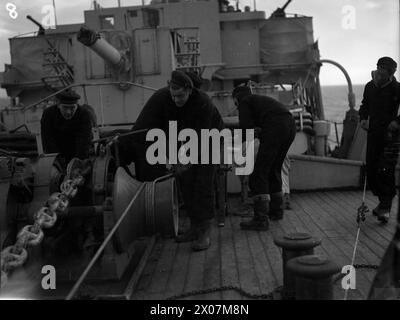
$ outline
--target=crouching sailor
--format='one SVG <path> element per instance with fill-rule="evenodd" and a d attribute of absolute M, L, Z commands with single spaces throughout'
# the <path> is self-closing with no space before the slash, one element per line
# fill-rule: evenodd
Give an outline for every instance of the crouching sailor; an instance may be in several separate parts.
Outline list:
<path fill-rule="evenodd" d="M 178 131 L 185 129 L 193 129 L 200 138 L 201 129 L 222 129 L 223 123 L 221 116 L 209 97 L 203 92 L 195 88 L 192 79 L 186 74 L 179 71 L 173 71 L 168 86 L 160 89 L 153 94 L 143 108 L 132 130 L 151 129 L 161 129 L 168 138 L 170 144 L 174 138 L 168 135 L 170 122 L 176 122 Z M 196 251 L 207 249 L 210 245 L 210 231 L 215 209 L 214 181 L 217 168 L 215 164 L 205 164 L 199 162 L 186 165 L 173 164 L 186 211 L 190 221 L 190 229 L 176 238 L 177 242 L 186 242 L 193 241 L 192 249 Z M 123 159 L 128 163 L 133 161 L 135 163 L 136 175 L 140 181 L 151 181 L 165 174 L 166 168 L 165 164 L 151 164 L 146 157 L 146 151 L 152 143 L 146 140 L 146 134 L 139 134 L 120 140 L 120 151 Z M 201 149 L 196 153 L 201 156 Z M 173 161 L 168 158 L 168 163 Z"/>
<path fill-rule="evenodd" d="M 254 169 L 249 178 L 249 185 L 253 200 L 254 217 L 249 221 L 245 221 L 240 223 L 241 229 L 258 230 L 267 230 L 269 226 L 268 217 L 272 220 L 278 220 L 283 218 L 283 205 L 282 182 L 281 172 L 283 163 L 290 146 L 294 139 L 296 132 L 295 121 L 291 114 L 285 106 L 279 102 L 269 97 L 252 94 L 250 88 L 246 86 L 238 86 L 233 91 L 232 96 L 239 112 L 239 121 L 241 129 L 254 129 L 260 141 L 260 145 L 255 162 Z"/>

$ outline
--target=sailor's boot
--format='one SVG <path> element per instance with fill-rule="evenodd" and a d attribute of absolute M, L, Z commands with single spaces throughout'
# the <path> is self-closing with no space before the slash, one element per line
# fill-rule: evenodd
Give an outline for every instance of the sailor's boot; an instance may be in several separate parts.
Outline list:
<path fill-rule="evenodd" d="M 283 204 L 284 210 L 287 209 L 285 210 L 290 210 L 292 209 L 291 205 L 290 194 L 288 193 L 284 193 L 283 198 L 284 206 Z"/>
<path fill-rule="evenodd" d="M 386 223 L 389 221 L 391 208 L 392 204 L 392 197 L 388 196 L 379 196 L 380 201 L 377 207 L 373 210 L 373 214 L 377 217 L 378 221 L 383 222 L 381 223 Z"/>
<path fill-rule="evenodd" d="M 282 192 L 277 192 L 279 193 L 273 193 L 270 195 L 271 197 L 270 209 L 269 214 L 269 218 L 272 220 L 279 220 L 283 219 L 283 212 L 284 214 L 283 207 L 283 196 Z"/>
<path fill-rule="evenodd" d="M 209 248 L 211 244 L 210 236 L 212 224 L 213 219 L 207 219 L 209 220 L 204 220 L 198 223 L 197 230 L 197 240 L 192 244 L 192 248 L 194 251 L 198 251 L 205 250 Z"/>
<path fill-rule="evenodd" d="M 196 219 L 190 218 L 190 228 L 182 234 L 177 236 L 175 239 L 176 242 L 181 243 L 185 242 L 189 242 L 193 241 L 197 239 L 198 227 L 198 223 Z"/>
<path fill-rule="evenodd" d="M 245 230 L 249 230 L 264 231 L 268 230 L 269 224 L 268 220 L 269 204 L 269 197 L 266 193 L 262 195 L 258 195 L 253 198 L 254 217 L 248 221 L 244 221 L 240 223 L 240 227 Z"/>

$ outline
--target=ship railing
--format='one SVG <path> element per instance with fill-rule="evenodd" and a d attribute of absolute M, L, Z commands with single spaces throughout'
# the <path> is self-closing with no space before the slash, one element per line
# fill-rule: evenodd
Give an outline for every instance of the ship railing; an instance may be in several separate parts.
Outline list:
<path fill-rule="evenodd" d="M 328 137 L 328 141 L 329 141 L 337 145 L 337 147 L 340 147 L 340 141 L 339 137 L 338 126 L 343 126 L 343 122 L 339 122 L 331 120 L 324 120 L 334 125 L 336 141 L 335 140 Z"/>
<path fill-rule="evenodd" d="M 308 16 L 300 14 L 294 13 L 286 13 L 285 11 L 285 18 L 307 18 Z"/>
<path fill-rule="evenodd" d="M 24 34 L 19 34 L 13 37 L 12 38 L 12 39 L 17 38 L 23 37 L 27 37 L 31 36 L 32 37 L 36 37 L 38 35 L 38 31 L 29 31 L 31 32 L 22 33 Z"/>
<path fill-rule="evenodd" d="M 82 87 L 85 93 L 85 88 L 88 87 L 96 86 L 113 85 L 125 86 L 130 85 L 128 86 L 133 86 L 148 90 L 155 92 L 157 89 L 147 86 L 133 82 L 125 81 L 127 82 L 117 82 L 109 81 L 111 82 L 91 83 L 85 83 L 73 84 L 61 89 L 38 101 L 27 106 L 18 107 L 14 107 L 10 109 L 7 109 L 7 111 L 22 111 L 24 112 L 37 106 L 50 99 L 55 97 L 60 93 L 66 90 L 77 87 Z"/>

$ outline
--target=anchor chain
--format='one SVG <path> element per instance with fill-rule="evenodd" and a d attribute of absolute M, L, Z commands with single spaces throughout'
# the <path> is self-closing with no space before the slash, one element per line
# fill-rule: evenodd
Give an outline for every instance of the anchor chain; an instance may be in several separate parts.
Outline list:
<path fill-rule="evenodd" d="M 67 175 L 60 187 L 60 191 L 52 194 L 45 203 L 34 215 L 34 223 L 31 225 L 27 225 L 22 228 L 17 235 L 17 240 L 15 244 L 7 247 L 1 251 L 1 263 L 0 267 L 1 273 L 1 278 L 0 287 L 4 287 L 7 282 L 9 273 L 15 269 L 22 266 L 28 258 L 28 253 L 27 249 L 31 247 L 38 246 L 42 241 L 44 237 L 43 229 L 48 229 L 54 226 L 59 216 L 65 215 L 71 199 L 76 196 L 79 186 L 83 185 L 85 178 L 75 170 L 72 175 L 67 168 Z M 73 159 L 70 163 L 77 160 Z"/>
<path fill-rule="evenodd" d="M 251 299 L 266 300 L 274 300 L 274 294 L 279 294 L 282 290 L 282 286 L 278 287 L 272 291 L 266 294 L 258 294 L 250 293 L 246 291 L 240 287 L 231 285 L 216 287 L 207 289 L 195 290 L 166 298 L 166 300 L 176 300 L 185 298 L 193 296 L 213 293 L 217 292 L 228 291 L 235 291 L 243 296 Z"/>
<path fill-rule="evenodd" d="M 372 269 L 377 270 L 379 267 L 379 265 L 367 264 L 355 264 L 352 266 L 356 269 Z"/>

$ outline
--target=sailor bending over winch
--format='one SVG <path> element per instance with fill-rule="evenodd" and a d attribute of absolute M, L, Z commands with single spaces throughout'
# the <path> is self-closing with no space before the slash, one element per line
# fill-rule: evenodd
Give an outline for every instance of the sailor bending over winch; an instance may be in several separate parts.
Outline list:
<path fill-rule="evenodd" d="M 149 99 L 142 110 L 132 130 L 151 129 L 158 128 L 164 132 L 168 141 L 174 137 L 169 136 L 169 125 L 170 121 L 176 121 L 178 132 L 184 129 L 193 129 L 199 138 L 201 129 L 216 129 L 221 130 L 223 126 L 223 121 L 217 109 L 205 93 L 195 88 L 192 79 L 185 73 L 178 71 L 173 71 L 168 86 L 158 90 Z M 176 174 L 178 185 L 182 194 L 185 208 L 190 221 L 190 229 L 176 238 L 177 242 L 185 242 L 194 241 L 191 248 L 196 251 L 207 249 L 210 245 L 210 231 L 215 208 L 215 201 L 214 182 L 217 166 L 212 164 L 200 164 L 200 158 L 198 164 L 187 165 L 173 164 L 172 168 Z M 121 157 L 127 163 L 134 162 L 137 179 L 141 181 L 151 181 L 166 174 L 166 166 L 162 164 L 150 164 L 146 156 L 146 150 L 153 142 L 146 141 L 146 133 L 123 137 L 120 141 L 120 151 Z M 200 143 L 198 153 L 199 159 L 201 154 Z M 165 156 L 169 154 L 166 149 Z M 169 148 L 169 142 L 166 147 Z"/>
<path fill-rule="evenodd" d="M 60 93 L 56 96 L 58 100 L 58 104 L 49 107 L 44 110 L 41 120 L 41 134 L 44 152 L 47 153 L 60 153 L 63 157 L 67 165 L 72 158 L 78 158 L 82 160 L 87 159 L 91 148 L 93 119 L 90 111 L 77 103 L 80 98 L 78 94 L 71 90 L 67 90 Z"/>
<path fill-rule="evenodd" d="M 377 70 L 372 72 L 372 80 L 366 84 L 364 91 L 363 99 L 359 110 L 360 120 L 360 126 L 364 129 L 368 131 L 367 140 L 366 165 L 367 169 L 367 180 L 370 188 L 374 195 L 378 197 L 379 203 L 377 207 L 373 210 L 373 214 L 377 216 L 378 220 L 384 223 L 388 221 L 393 198 L 396 194 L 395 185 L 395 167 L 398 154 L 398 145 L 396 132 L 398 133 L 400 126 L 400 117 L 397 116 L 400 102 L 400 83 L 396 81 L 394 74 L 398 65 L 391 57 L 381 57 L 377 63 Z"/>
<path fill-rule="evenodd" d="M 240 223 L 241 229 L 258 230 L 267 230 L 269 226 L 268 217 L 272 220 L 278 220 L 283 218 L 283 205 L 282 182 L 281 172 L 283 163 L 290 146 L 294 139 L 296 132 L 295 120 L 287 107 L 270 97 L 252 94 L 251 89 L 247 86 L 238 86 L 233 91 L 232 96 L 239 112 L 239 121 L 241 129 L 255 129 L 255 136 L 259 138 L 260 144 L 258 152 L 255 160 L 254 169 L 249 178 L 249 186 L 253 199 L 254 217 L 249 221 L 245 221 Z"/>
<path fill-rule="evenodd" d="M 49 107 L 44 110 L 41 120 L 41 134 L 44 153 L 60 153 L 59 161 L 62 167 L 66 168 L 72 159 L 76 158 L 82 160 L 80 168 L 74 170 L 84 171 L 88 171 L 91 164 L 89 158 L 92 147 L 92 128 L 96 125 L 96 121 L 94 113 L 89 105 L 79 105 L 78 102 L 81 96 L 69 88 L 55 96 L 58 100 L 57 104 Z M 101 216 L 83 218 L 77 217 L 63 220 L 59 220 L 56 227 L 58 231 L 54 233 L 56 240 L 53 241 L 54 247 L 58 248 L 58 239 L 66 239 L 67 246 L 62 245 L 62 240 L 59 246 L 60 252 L 71 252 L 82 247 L 95 249 L 101 242 L 103 237 L 102 220 Z M 90 189 L 85 185 L 79 187 L 79 192 L 74 199 L 71 199 L 70 207 L 75 206 L 86 205 L 91 193 Z M 85 241 L 80 237 L 85 236 Z M 52 235 L 52 230 L 48 232 Z"/>

